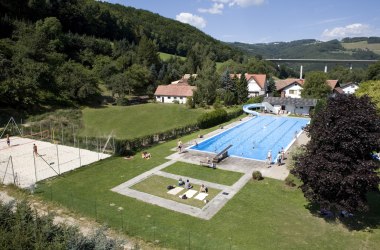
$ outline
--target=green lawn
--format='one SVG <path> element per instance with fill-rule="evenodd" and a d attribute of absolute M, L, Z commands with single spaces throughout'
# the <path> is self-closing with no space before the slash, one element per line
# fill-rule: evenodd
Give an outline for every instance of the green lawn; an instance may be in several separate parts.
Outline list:
<path fill-rule="evenodd" d="M 159 52 L 159 56 L 161 60 L 166 61 L 170 59 L 171 57 L 175 57 L 179 58 L 183 61 L 187 60 L 186 59 L 186 57 L 179 56 L 166 53 L 162 52 Z"/>
<path fill-rule="evenodd" d="M 136 157 L 131 160 L 127 160 L 117 157 L 113 157 L 69 173 L 60 178 L 56 178 L 39 184 L 36 194 L 47 200 L 51 200 L 68 207 L 82 215 L 92 217 L 110 226 L 147 241 L 154 242 L 160 247 L 165 247 L 173 249 L 349 249 L 377 249 L 380 244 L 380 231 L 379 227 L 380 217 L 380 194 L 375 194 L 369 197 L 370 205 L 370 211 L 365 216 L 363 228 L 369 225 L 372 229 L 372 233 L 361 230 L 350 230 L 341 224 L 329 222 L 313 215 L 306 207 L 307 203 L 300 189 L 285 187 L 284 182 L 266 178 L 260 182 L 251 181 L 238 193 L 210 220 L 204 220 L 172 211 L 112 192 L 110 189 L 167 161 L 163 158 L 172 153 L 170 149 L 176 146 L 176 139 L 153 147 L 148 150 L 154 156 L 149 161 Z M 206 134 L 206 130 L 183 137 L 181 141 L 185 142 L 195 138 L 198 133 Z M 354 217 L 360 218 L 359 214 Z"/>
<path fill-rule="evenodd" d="M 169 185 L 176 186 L 178 181 L 173 179 L 168 178 L 156 175 L 154 175 L 138 183 L 131 187 L 133 189 L 167 199 L 175 201 L 196 207 L 202 208 L 206 204 L 202 201 L 193 198 L 185 199 L 180 199 L 179 196 L 187 191 L 186 188 L 177 195 L 173 195 L 166 193 L 169 191 L 165 188 Z M 211 200 L 222 190 L 213 189 L 208 187 L 208 195 L 206 198 L 207 200 Z M 192 184 L 193 190 L 200 191 L 200 185 Z"/>
<path fill-rule="evenodd" d="M 196 122 L 198 116 L 206 110 L 200 109 L 187 109 L 184 105 L 174 104 L 166 104 L 156 103 L 154 104 L 146 104 L 122 107 L 120 106 L 110 106 L 102 108 L 85 108 L 83 111 L 84 130 L 81 131 L 81 135 L 92 136 L 108 136 L 113 130 L 113 133 L 117 138 L 130 139 L 154 133 L 168 130 L 172 128 L 189 124 Z"/>
<path fill-rule="evenodd" d="M 240 179 L 244 174 L 236 172 L 218 169 L 214 169 L 197 165 L 186 163 L 181 162 L 177 162 L 168 167 L 162 170 L 162 171 L 170 173 L 189 177 L 206 181 L 221 184 L 230 186 Z"/>

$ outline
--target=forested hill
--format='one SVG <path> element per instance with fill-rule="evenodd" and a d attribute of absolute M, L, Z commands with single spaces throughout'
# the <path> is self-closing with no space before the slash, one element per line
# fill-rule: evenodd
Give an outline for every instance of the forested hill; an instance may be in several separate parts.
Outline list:
<path fill-rule="evenodd" d="M 337 59 L 380 59 L 380 55 L 374 52 L 380 53 L 380 38 L 371 37 L 369 38 L 346 38 L 341 41 L 335 40 L 324 42 L 313 39 L 307 39 L 288 42 L 259 43 L 257 44 L 233 43 L 229 45 L 240 49 L 251 55 L 259 55 L 265 58 L 313 58 L 322 59 L 326 58 Z"/>
<path fill-rule="evenodd" d="M 214 39 L 193 27 L 146 11 L 92 0 L 0 0 L 0 111 L 12 109 L 17 111 L 25 110 L 29 113 L 40 112 L 44 109 L 48 109 L 65 106 L 97 105 L 103 102 L 105 94 L 114 98 L 105 98 L 120 105 L 128 104 L 128 97 L 140 95 L 153 95 L 158 84 L 166 84 L 178 79 L 185 73 L 196 73 L 207 59 L 221 62 L 231 59 L 242 60 L 242 52 Z M 174 57 L 164 61 L 159 58 L 159 51 L 185 56 L 185 60 Z"/>
<path fill-rule="evenodd" d="M 57 0 L 44 1 L 40 0 L 0 0 L 0 15 L 4 20 L 4 17 L 13 19 L 26 20 L 33 22 L 48 17 L 56 17 L 60 22 L 64 31 L 92 36 L 99 38 L 105 38 L 111 40 L 118 40 L 125 39 L 131 42 L 137 43 L 143 35 L 155 41 L 158 46 L 159 51 L 182 56 L 186 56 L 188 52 L 195 43 L 201 43 L 202 46 L 207 46 L 214 55 L 215 61 L 225 61 L 229 59 L 238 57 L 241 53 L 222 42 L 215 39 L 190 25 L 179 22 L 147 11 L 110 3 L 91 0 L 69 0 L 65 1 Z M 12 26 L 3 20 L 0 23 L 0 37 L 8 37 L 12 31 Z"/>

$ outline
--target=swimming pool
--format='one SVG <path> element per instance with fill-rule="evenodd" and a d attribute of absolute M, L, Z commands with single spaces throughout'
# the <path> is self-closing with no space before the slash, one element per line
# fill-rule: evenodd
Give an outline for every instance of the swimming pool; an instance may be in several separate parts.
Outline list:
<path fill-rule="evenodd" d="M 218 153 L 229 145 L 233 145 L 228 151 L 230 156 L 240 157 L 258 160 L 265 160 L 268 152 L 270 149 L 272 152 L 272 158 L 274 159 L 283 146 L 286 151 L 295 138 L 309 122 L 311 119 L 303 118 L 277 117 L 270 116 L 258 116 L 212 137 L 194 146 L 189 149 L 215 153 Z"/>

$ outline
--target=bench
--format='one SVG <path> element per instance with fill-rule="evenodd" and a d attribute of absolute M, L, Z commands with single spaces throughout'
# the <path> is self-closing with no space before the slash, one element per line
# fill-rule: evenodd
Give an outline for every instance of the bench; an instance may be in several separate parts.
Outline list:
<path fill-rule="evenodd" d="M 214 162 L 208 161 L 210 162 L 204 161 L 200 161 L 200 166 L 206 166 L 204 167 L 214 168 L 214 169 L 216 168 L 216 164 Z"/>
<path fill-rule="evenodd" d="M 229 145 L 215 156 L 212 161 L 214 163 L 218 163 L 225 158 L 228 157 L 228 149 L 232 147 L 232 145 Z"/>

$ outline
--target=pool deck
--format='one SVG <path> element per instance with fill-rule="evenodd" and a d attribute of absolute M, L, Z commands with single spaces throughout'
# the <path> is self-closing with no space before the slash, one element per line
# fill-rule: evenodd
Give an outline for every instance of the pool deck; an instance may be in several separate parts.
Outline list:
<path fill-rule="evenodd" d="M 218 169 L 233 171 L 244 173 L 242 177 L 232 185 L 228 186 L 215 183 L 211 183 L 189 177 L 170 174 L 163 171 L 162 170 L 178 161 L 199 165 L 201 161 L 205 161 L 207 157 L 212 158 L 215 154 L 196 151 L 187 149 L 196 143 L 193 140 L 184 144 L 186 147 L 182 153 L 176 152 L 166 157 L 169 161 L 111 189 L 112 191 L 135 198 L 139 200 L 202 219 L 209 220 L 231 199 L 245 186 L 247 182 L 251 180 L 253 171 L 260 171 L 264 177 L 272 178 L 280 180 L 284 180 L 288 176 L 289 172 L 287 168 L 287 160 L 280 166 L 273 164 L 269 166 L 263 161 L 254 160 L 235 157 L 228 157 L 216 165 Z M 187 179 L 191 179 L 191 183 L 200 184 L 204 183 L 208 186 L 222 190 L 221 192 L 212 199 L 202 208 L 197 208 L 181 203 L 134 190 L 132 186 L 151 176 L 152 175 L 158 175 L 176 179 L 180 177 Z M 222 129 L 218 129 L 203 136 L 202 141 L 238 124 L 253 118 L 248 116 L 238 121 L 227 125 Z M 298 137 L 286 153 L 286 157 L 297 146 L 307 143 L 308 139 L 304 131 Z M 176 151 L 176 147 L 171 150 Z M 199 143 L 200 139 L 195 140 Z"/>

